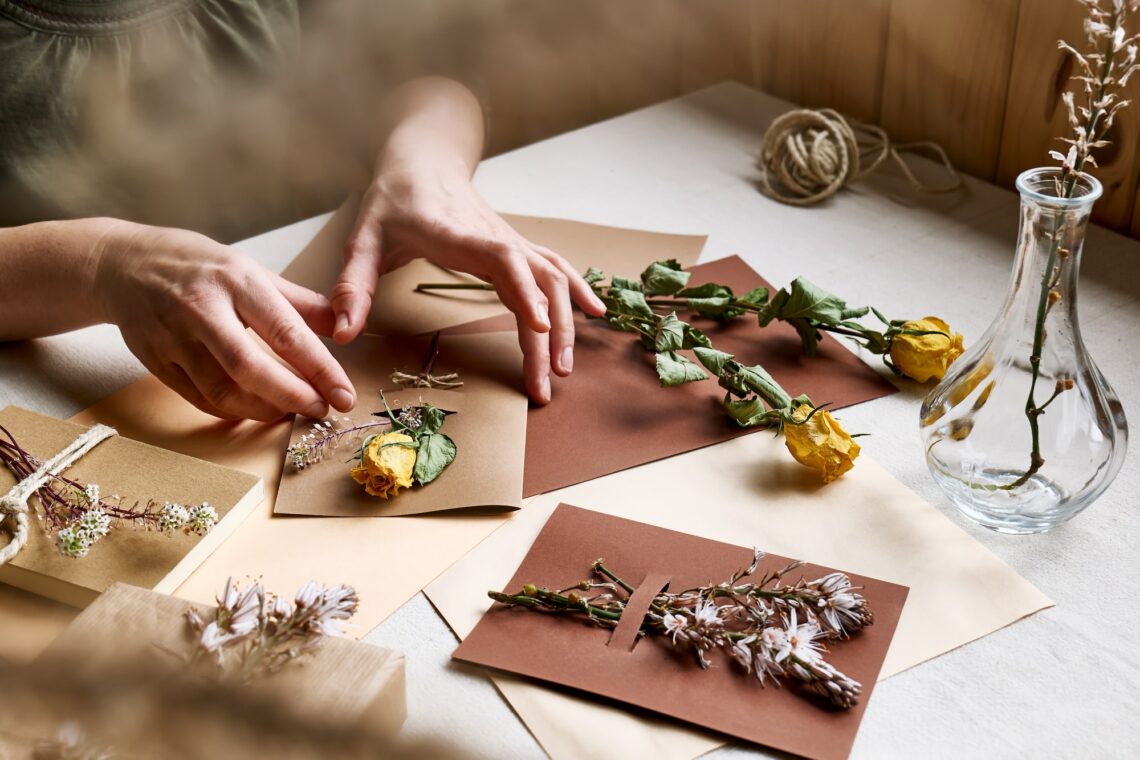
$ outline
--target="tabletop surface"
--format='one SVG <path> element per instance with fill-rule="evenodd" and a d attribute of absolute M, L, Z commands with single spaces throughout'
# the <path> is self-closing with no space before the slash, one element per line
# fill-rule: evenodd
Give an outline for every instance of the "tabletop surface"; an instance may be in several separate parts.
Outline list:
<path fill-rule="evenodd" d="M 872 179 L 815 208 L 776 205 L 757 192 L 754 155 L 765 126 L 789 105 L 737 83 L 726 83 L 489 159 L 477 170 L 476 186 L 497 210 L 659 231 L 709 235 L 702 261 L 738 253 L 771 282 L 787 282 L 801 274 L 855 303 L 872 303 L 888 314 L 943 315 L 970 343 L 980 337 L 996 313 L 1007 288 L 1018 221 L 1016 194 L 973 179 L 954 197 L 915 198 L 895 176 Z M 897 380 L 902 392 L 842 411 L 845 428 L 875 432 L 861 441 L 865 451 L 1056 601 L 1057 606 L 878 684 L 852 757 L 1140 757 L 1140 672 L 1134 649 L 1140 627 L 1140 606 L 1130 597 L 1137 578 L 1140 514 L 1133 504 L 1140 478 L 1137 456 L 1130 453 L 1116 482 L 1098 502 L 1067 525 L 1043 536 L 1009 537 L 977 527 L 962 518 L 932 482 L 923 460 L 916 417 L 925 386 Z M 544 757 L 539 746 L 483 674 L 448 661 L 457 639 L 420 593 L 364 639 L 401 650 L 407 655 L 408 736 L 440 736 L 482 757 Z M 53 338 L 0 346 L 0 406 L 13 402 L 51 415 L 70 416 L 144 373 L 112 326 L 100 326 Z M 1131 414 L 1140 414 L 1140 243 L 1095 227 L 1088 234 L 1081 278 L 1080 321 L 1087 347 Z M 327 214 L 237 244 L 260 262 L 279 272 L 322 226 Z M 762 750 L 730 745 L 715 755 L 766 755 Z"/>

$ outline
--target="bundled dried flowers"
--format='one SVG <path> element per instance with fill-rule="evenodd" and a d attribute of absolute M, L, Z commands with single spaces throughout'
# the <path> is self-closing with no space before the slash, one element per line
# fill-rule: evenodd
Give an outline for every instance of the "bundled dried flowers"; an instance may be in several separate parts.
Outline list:
<path fill-rule="evenodd" d="M 302 586 L 291 602 L 283 597 L 267 593 L 261 583 L 254 583 L 244 590 L 231 577 L 220 597 L 213 618 L 207 622 L 195 609 L 186 612 L 187 623 L 198 640 L 190 660 L 191 665 L 205 657 L 214 664 L 218 677 L 244 683 L 278 671 L 292 660 L 316 649 L 324 635 L 342 635 L 341 622 L 349 620 L 357 611 L 359 599 L 352 586 L 341 585 L 326 587 L 311 581 Z"/>
<path fill-rule="evenodd" d="M 640 629 L 640 636 L 662 636 L 676 646 L 691 650 L 701 668 L 711 667 L 710 653 L 718 649 L 763 684 L 788 679 L 844 710 L 856 704 L 863 687 L 824 660 L 825 642 L 845 639 L 874 621 L 865 599 L 844 573 L 835 572 L 810 582 L 802 578 L 792 584 L 782 583 L 785 576 L 804 565 L 798 561 L 760 576 L 758 580 L 743 580 L 755 573 L 763 553 L 756 549 L 751 565 L 734 573 L 726 582 L 673 593 L 662 591 L 655 596 Z M 489 590 L 488 595 L 499 603 L 543 612 L 583 616 L 598 626 L 616 628 L 634 589 L 598 560 L 592 565 L 596 580 L 584 580 L 568 589 L 553 591 L 528 583 L 516 595 Z"/>
<path fill-rule="evenodd" d="M 95 544 L 110 533 L 117 524 L 124 524 L 169 535 L 177 533 L 204 535 L 212 529 L 219 519 L 216 509 L 206 502 L 196 505 L 184 505 L 151 499 L 144 504 L 136 501 L 130 504 L 120 495 L 102 496 L 99 484 L 82 482 L 60 475 L 53 475 L 35 494 L 40 508 L 36 513 L 48 532 L 54 534 L 54 542 L 61 555 L 72 558 L 85 558 Z M 36 471 L 42 462 L 24 449 L 9 430 L 0 425 L 0 460 L 19 482 Z"/>
<path fill-rule="evenodd" d="M 350 475 L 370 495 L 386 499 L 415 484 L 423 486 L 434 480 L 453 462 L 458 450 L 454 441 L 441 430 L 447 416 L 453 413 L 427 403 L 402 407 L 393 411 L 381 395 L 386 411 L 374 413 L 378 419 L 355 425 L 348 417 L 315 422 L 309 431 L 286 450 L 287 459 L 298 472 L 323 460 L 326 455 L 346 443 L 352 443 L 356 450 L 352 459 L 357 463 L 350 469 Z"/>

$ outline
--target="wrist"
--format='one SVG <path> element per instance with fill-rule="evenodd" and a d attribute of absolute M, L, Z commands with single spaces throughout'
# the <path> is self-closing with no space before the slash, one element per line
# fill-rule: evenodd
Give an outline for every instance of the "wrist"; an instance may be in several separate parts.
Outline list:
<path fill-rule="evenodd" d="M 130 252 L 150 227 L 123 220 L 107 218 L 77 220 L 86 226 L 83 235 L 86 241 L 85 282 L 89 307 L 100 322 L 115 323 L 114 311 L 111 307 L 114 293 L 118 290 L 123 274 L 123 262 L 133 258 Z"/>

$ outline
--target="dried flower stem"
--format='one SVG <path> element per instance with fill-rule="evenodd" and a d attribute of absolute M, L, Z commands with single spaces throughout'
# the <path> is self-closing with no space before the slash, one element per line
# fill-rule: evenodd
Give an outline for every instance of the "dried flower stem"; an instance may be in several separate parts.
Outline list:
<path fill-rule="evenodd" d="M 668 637 L 673 644 L 691 648 L 702 668 L 709 668 L 708 652 L 720 648 L 763 683 L 770 677 L 792 678 L 838 707 L 847 708 L 856 703 L 862 687 L 822 659 L 822 641 L 843 639 L 874 622 L 866 601 L 846 575 L 836 572 L 811 582 L 801 577 L 796 583 L 779 585 L 784 577 L 804 564 L 796 561 L 778 570 L 766 572 L 755 581 L 745 582 L 746 577 L 753 575 L 763 554 L 756 550 L 751 566 L 737 571 L 724 584 L 656 594 L 639 632 L 643 636 L 656 635 Z M 584 580 L 569 589 L 554 591 L 528 583 L 515 595 L 491 590 L 487 596 L 503 604 L 551 614 L 583 615 L 598 627 L 616 628 L 635 589 L 599 559 L 591 567 L 605 582 Z M 620 589 L 626 593 L 625 599 L 613 593 Z"/>

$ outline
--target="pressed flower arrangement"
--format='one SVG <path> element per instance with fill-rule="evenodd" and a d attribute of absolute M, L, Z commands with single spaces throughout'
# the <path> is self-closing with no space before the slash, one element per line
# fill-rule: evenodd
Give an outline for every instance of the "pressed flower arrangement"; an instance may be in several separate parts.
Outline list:
<path fill-rule="evenodd" d="M 385 411 L 373 413 L 378 418 L 357 425 L 346 417 L 315 422 L 309 431 L 286 450 L 287 461 L 297 470 L 301 471 L 323 460 L 326 455 L 351 441 L 355 448 L 349 475 L 367 494 L 386 500 L 415 485 L 424 486 L 436 479 L 454 460 L 457 454 L 457 446 L 451 438 L 441 431 L 447 416 L 454 413 L 426 403 L 405 406 L 392 411 L 382 394 Z"/>
<path fill-rule="evenodd" d="M 608 309 L 602 318 L 613 328 L 638 335 L 643 346 L 655 354 L 655 366 L 662 388 L 715 378 L 726 393 L 721 407 L 741 427 L 769 427 L 784 432 L 788 450 L 796 461 L 816 471 L 826 484 L 852 468 L 861 448 L 832 415 L 805 395 L 793 397 L 760 365 L 743 365 L 733 355 L 716 349 L 706 333 L 677 317 L 681 310 L 722 323 L 752 315 L 761 329 L 778 320 L 795 328 L 806 355 L 815 355 L 823 331 L 845 337 L 880 357 L 891 370 L 922 382 L 943 377 L 947 367 L 962 353 L 962 337 L 936 316 L 917 320 L 890 320 L 873 307 L 851 307 L 842 299 L 800 277 L 774 293 L 763 287 L 738 295 L 730 287 L 717 283 L 690 284 L 691 275 L 674 259 L 650 264 L 637 281 L 614 275 L 607 285 L 602 270 L 590 267 L 584 277 Z M 425 292 L 437 289 L 493 289 L 493 285 L 474 283 L 458 285 L 420 284 L 415 290 Z M 870 326 L 859 321 L 872 313 L 881 324 Z"/>

